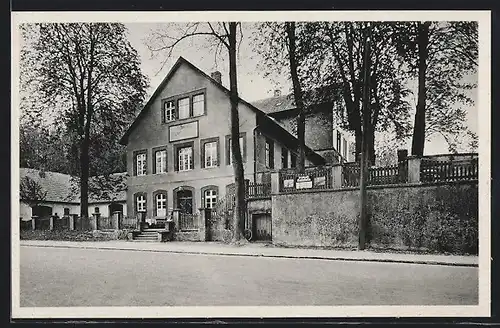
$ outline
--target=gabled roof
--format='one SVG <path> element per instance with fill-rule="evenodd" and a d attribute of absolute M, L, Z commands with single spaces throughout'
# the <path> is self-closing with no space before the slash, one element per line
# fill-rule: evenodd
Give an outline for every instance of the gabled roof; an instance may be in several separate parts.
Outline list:
<path fill-rule="evenodd" d="M 252 102 L 253 105 L 258 108 L 264 112 L 268 114 L 289 110 L 295 109 L 296 108 L 294 100 L 293 94 L 271 97 L 259 100 Z"/>
<path fill-rule="evenodd" d="M 66 174 L 45 171 L 45 172 L 36 169 L 24 168 L 20 168 L 20 178 L 28 177 L 38 183 L 47 194 L 44 201 L 72 203 L 79 203 L 79 197 L 72 195 L 71 186 L 71 176 Z"/>
<path fill-rule="evenodd" d="M 296 109 L 296 107 L 293 93 L 290 94 L 265 98 L 252 102 L 253 105 L 267 114 L 271 115 L 273 114 Z M 304 101 L 312 103 L 309 106 L 332 103 L 339 98 L 339 87 L 334 85 L 329 85 L 327 86 L 319 87 L 304 93 L 303 97 Z"/>
<path fill-rule="evenodd" d="M 80 197 L 79 192 L 74 192 L 71 175 L 61 173 L 46 171 L 41 171 L 36 169 L 26 168 L 20 168 L 20 178 L 29 177 L 40 185 L 43 190 L 47 192 L 45 201 L 78 204 L 80 203 Z M 103 190 L 101 195 L 105 194 L 110 197 L 99 197 L 92 195 L 89 196 L 89 203 L 108 202 L 111 200 L 122 201 L 126 201 L 126 188 L 121 186 L 125 186 L 126 173 L 116 173 L 110 175 L 111 180 L 116 182 L 116 187 L 111 190 Z M 89 184 L 101 185 L 98 182 L 100 177 L 89 177 Z"/>
<path fill-rule="evenodd" d="M 185 64 L 199 74 L 210 81 L 217 87 L 229 96 L 231 91 L 181 56 L 174 65 L 155 91 L 132 124 L 119 141 L 121 144 L 125 145 L 130 134 L 147 112 L 156 98 L 161 92 L 172 77 L 175 72 L 180 66 L 181 64 Z M 297 139 L 273 119 L 264 112 L 255 106 L 239 97 L 239 101 L 247 106 L 256 113 L 259 118 L 266 121 L 288 138 L 290 138 L 295 141 L 299 141 Z M 323 158 L 308 147 L 306 147 L 307 154 L 314 157 L 318 160 Z"/>

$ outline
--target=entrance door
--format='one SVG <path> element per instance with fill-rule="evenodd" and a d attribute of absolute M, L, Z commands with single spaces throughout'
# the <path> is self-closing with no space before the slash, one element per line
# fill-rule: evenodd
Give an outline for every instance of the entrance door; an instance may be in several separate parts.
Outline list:
<path fill-rule="evenodd" d="M 268 241 L 272 241 L 272 222 L 270 214 L 255 214 L 252 216 L 253 222 L 253 232 L 254 240 Z"/>
<path fill-rule="evenodd" d="M 192 191 L 188 190 L 182 190 L 177 192 L 178 206 L 181 212 L 182 213 L 189 214 L 193 214 L 193 198 Z"/>

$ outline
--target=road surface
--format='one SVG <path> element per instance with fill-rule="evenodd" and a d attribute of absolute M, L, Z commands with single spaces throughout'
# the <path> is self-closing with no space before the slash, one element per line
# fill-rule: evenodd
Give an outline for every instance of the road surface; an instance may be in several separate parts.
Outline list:
<path fill-rule="evenodd" d="M 478 301 L 478 268 L 414 264 L 335 261 L 323 260 L 178 254 L 140 251 L 84 249 L 73 249 L 21 246 L 20 261 L 20 307 L 123 306 L 215 306 L 239 305 L 243 306 L 302 305 L 476 305 Z"/>

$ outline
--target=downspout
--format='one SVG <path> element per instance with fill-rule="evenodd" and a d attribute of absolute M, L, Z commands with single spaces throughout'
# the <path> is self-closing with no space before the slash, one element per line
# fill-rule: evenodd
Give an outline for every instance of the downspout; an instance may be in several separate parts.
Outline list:
<path fill-rule="evenodd" d="M 258 126 L 257 117 L 256 118 L 256 125 L 253 130 L 253 164 L 254 168 L 253 173 L 254 181 L 252 182 L 256 183 L 256 174 L 257 176 L 256 167 L 256 162 L 257 164 L 256 157 L 256 150 L 257 138 L 256 134 Z"/>

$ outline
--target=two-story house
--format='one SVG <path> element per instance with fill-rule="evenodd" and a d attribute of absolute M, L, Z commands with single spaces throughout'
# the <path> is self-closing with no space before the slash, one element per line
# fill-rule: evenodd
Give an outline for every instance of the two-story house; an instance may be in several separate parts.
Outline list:
<path fill-rule="evenodd" d="M 342 162 L 351 162 L 355 161 L 355 139 L 353 134 L 340 127 L 337 116 L 334 112 L 338 109 L 334 106 L 341 106 L 342 102 L 340 98 L 327 94 L 329 95 L 313 95 L 311 98 L 317 99 L 314 105 L 310 107 L 306 115 L 305 122 L 305 143 L 317 153 L 324 157 L 328 164 L 332 164 Z M 251 103 L 256 107 L 275 119 L 288 131 L 296 136 L 296 118 L 298 114 L 294 101 L 293 94 L 282 95 L 280 90 L 275 90 L 274 96 L 256 101 Z M 305 97 L 309 97 L 306 92 Z"/>
<path fill-rule="evenodd" d="M 233 168 L 231 164 L 230 109 L 229 90 L 221 84 L 221 72 L 214 72 L 210 77 L 185 59 L 180 57 L 119 142 L 127 146 L 127 169 L 129 176 L 127 183 L 127 205 L 129 214 L 146 213 L 146 218 L 163 217 L 173 208 L 179 209 L 185 213 L 195 213 L 198 208 L 213 208 L 219 198 L 224 195 L 226 186 L 234 182 Z M 255 182 L 257 173 L 294 166 L 297 154 L 298 140 L 275 120 L 253 105 L 240 98 L 239 103 L 240 136 L 239 141 L 242 152 L 245 178 Z M 325 163 L 324 158 L 309 148 L 306 153 L 306 161 L 308 165 L 321 165 Z"/>

